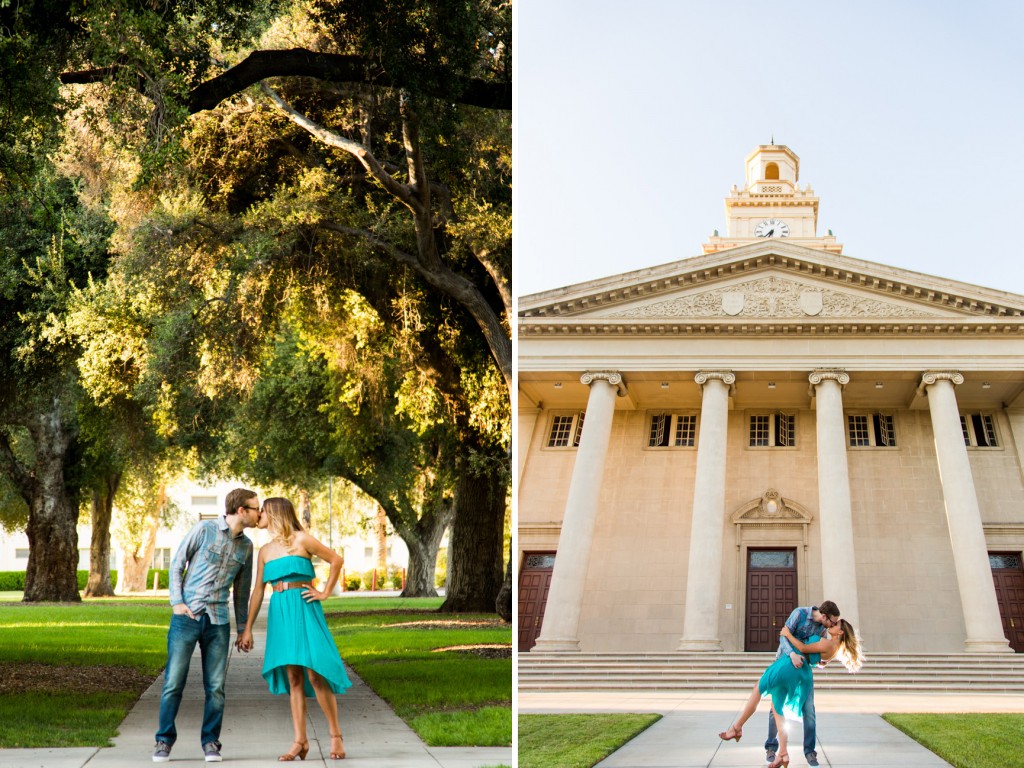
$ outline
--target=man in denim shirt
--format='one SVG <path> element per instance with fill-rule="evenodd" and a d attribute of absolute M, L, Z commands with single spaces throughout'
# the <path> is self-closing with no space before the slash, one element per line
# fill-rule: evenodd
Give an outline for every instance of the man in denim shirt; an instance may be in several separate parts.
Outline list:
<path fill-rule="evenodd" d="M 225 517 L 201 521 L 191 529 L 177 550 L 170 569 L 170 601 L 173 613 L 168 634 L 168 658 L 161 701 L 153 762 L 166 762 L 177 737 L 175 723 L 192 655 L 198 642 L 201 651 L 205 697 L 201 742 L 206 762 L 221 762 L 219 738 L 224 710 L 224 691 L 230 636 L 228 593 L 232 591 L 236 624 L 238 631 L 247 623 L 253 559 L 252 543 L 242 530 L 257 526 L 260 510 L 257 493 L 246 489 L 235 489 L 226 496 Z"/>
<path fill-rule="evenodd" d="M 805 643 L 813 636 L 823 637 L 827 628 L 835 625 L 840 616 L 840 611 L 834 602 L 826 601 L 817 606 L 799 607 L 790 614 L 785 624 L 798 640 Z M 812 686 L 805 701 L 802 714 L 803 718 L 804 751 L 808 764 L 812 768 L 819 766 L 815 750 L 816 742 L 816 719 Z M 770 763 L 775 760 L 778 747 L 778 739 L 777 726 L 773 713 L 769 711 L 769 724 L 768 737 L 765 743 L 766 762 Z M 781 637 L 776 659 L 788 654 L 795 667 L 801 667 L 806 661 L 805 657 L 794 649 L 785 637 Z"/>

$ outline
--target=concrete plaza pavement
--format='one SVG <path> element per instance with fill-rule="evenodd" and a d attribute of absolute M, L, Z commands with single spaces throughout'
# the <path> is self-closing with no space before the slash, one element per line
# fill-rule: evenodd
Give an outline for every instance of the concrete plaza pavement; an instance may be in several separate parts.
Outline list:
<path fill-rule="evenodd" d="M 483 766 L 516 765 L 512 748 L 462 747 L 428 747 L 350 668 L 346 668 L 354 686 L 338 698 L 340 719 L 347 757 L 342 761 L 331 760 L 328 728 L 315 699 L 307 699 L 307 733 L 311 748 L 305 760 L 295 764 L 344 768 L 479 768 Z M 293 741 L 288 696 L 271 696 L 261 675 L 266 637 L 266 604 L 254 628 L 255 649 L 247 654 L 231 650 L 227 674 L 225 711 L 221 736 L 223 761 L 239 768 L 263 768 L 280 765 L 276 757 L 288 751 Z M 112 748 L 0 749 L 0 765 L 4 768 L 123 768 L 150 765 L 164 677 L 160 674 L 122 723 Z M 191 663 L 187 685 L 176 722 L 178 739 L 171 752 L 170 765 L 193 766 L 206 765 L 199 740 L 204 700 L 200 657 L 197 649 Z"/>
<path fill-rule="evenodd" d="M 764 702 L 746 724 L 741 742 L 722 742 L 716 735 L 730 725 L 746 699 L 741 692 L 579 692 L 553 693 L 531 691 L 518 693 L 519 714 L 623 712 L 651 712 L 663 714 L 663 718 L 601 762 L 595 768 L 703 768 L 764 767 L 768 704 Z M 816 693 L 818 759 L 823 768 L 946 768 L 950 765 L 884 721 L 879 715 L 890 712 L 1024 712 L 1024 697 L 1016 694 L 916 693 L 888 691 L 875 693 L 821 691 Z M 790 731 L 791 768 L 807 766 L 803 753 L 801 726 L 794 724 Z"/>

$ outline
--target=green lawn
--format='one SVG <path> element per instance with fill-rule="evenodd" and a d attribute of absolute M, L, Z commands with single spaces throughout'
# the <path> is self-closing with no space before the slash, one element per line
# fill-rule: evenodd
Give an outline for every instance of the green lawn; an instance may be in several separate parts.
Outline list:
<path fill-rule="evenodd" d="M 1024 763 L 1021 750 L 1024 739 L 1024 714 L 901 714 L 884 714 L 884 719 L 957 768 L 1020 768 Z"/>
<path fill-rule="evenodd" d="M 166 601 L 126 599 L 89 600 L 80 604 L 43 605 L 11 604 L 0 606 L 0 662 L 36 662 L 76 666 L 91 665 L 126 665 L 158 675 L 166 661 L 166 636 L 170 610 Z"/>
<path fill-rule="evenodd" d="M 112 599 L 55 605 L 0 604 L 0 664 L 12 670 L 29 663 L 68 668 L 87 667 L 89 690 L 83 693 L 81 677 L 72 670 L 48 675 L 46 681 L 30 680 L 30 690 L 11 689 L 15 675 L 6 675 L 8 685 L 0 688 L 0 747 L 106 746 L 131 707 L 166 662 L 166 636 L 169 608 L 166 601 L 139 599 Z M 125 686 L 123 668 L 128 668 L 131 685 Z"/>
<path fill-rule="evenodd" d="M 166 662 L 166 634 L 170 610 L 165 598 L 114 598 L 74 604 L 28 605 L 16 602 L 0 602 L 0 747 L 29 746 L 107 746 L 122 719 Z M 323 603 L 343 658 L 430 744 L 470 746 L 510 745 L 511 741 L 511 659 L 482 658 L 465 651 L 435 651 L 439 648 L 480 644 L 511 646 L 511 627 L 494 624 L 494 616 L 435 614 L 441 599 L 361 598 L 334 598 Z M 12 676 L 2 674 L 27 663 L 85 670 L 47 675 L 48 682 L 32 681 L 29 690 L 11 689 Z M 97 690 L 82 694 L 80 685 L 83 674 Z"/>
<path fill-rule="evenodd" d="M 518 768 L 590 768 L 660 719 L 659 714 L 559 714 L 555 715 L 520 715 L 518 719 Z"/>
<path fill-rule="evenodd" d="M 107 746 L 111 737 L 117 733 L 118 727 L 139 696 L 137 692 L 73 694 L 59 691 L 42 693 L 0 694 L 0 747 L 56 747 Z"/>
<path fill-rule="evenodd" d="M 495 622 L 494 615 L 438 614 L 432 611 L 443 602 L 439 597 L 400 601 L 395 612 L 366 614 L 361 612 L 376 608 L 385 598 L 339 598 L 326 601 L 324 606 L 334 637 L 345 659 L 366 682 L 431 746 L 510 746 L 512 735 L 511 693 L 512 663 L 510 658 L 484 658 L 468 650 L 438 650 L 462 646 L 511 646 L 511 627 Z M 421 612 L 408 612 L 411 606 Z"/>

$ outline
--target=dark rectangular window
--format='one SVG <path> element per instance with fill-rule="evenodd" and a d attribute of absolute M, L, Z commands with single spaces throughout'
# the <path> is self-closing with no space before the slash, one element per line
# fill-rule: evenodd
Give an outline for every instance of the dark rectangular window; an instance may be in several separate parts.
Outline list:
<path fill-rule="evenodd" d="M 876 413 L 871 414 L 847 414 L 848 426 L 849 446 L 854 447 L 896 447 L 895 423 L 892 414 Z"/>
<path fill-rule="evenodd" d="M 989 414 L 974 413 L 960 416 L 961 425 L 966 445 L 974 447 L 998 447 L 999 444 L 993 416 Z"/>

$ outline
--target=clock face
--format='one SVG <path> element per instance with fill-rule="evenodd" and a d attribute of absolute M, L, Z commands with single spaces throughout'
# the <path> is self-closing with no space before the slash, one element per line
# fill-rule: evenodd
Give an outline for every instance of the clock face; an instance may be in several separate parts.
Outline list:
<path fill-rule="evenodd" d="M 790 233 L 788 225 L 779 219 L 771 218 L 758 223 L 754 231 L 755 236 L 760 237 L 788 237 Z"/>

